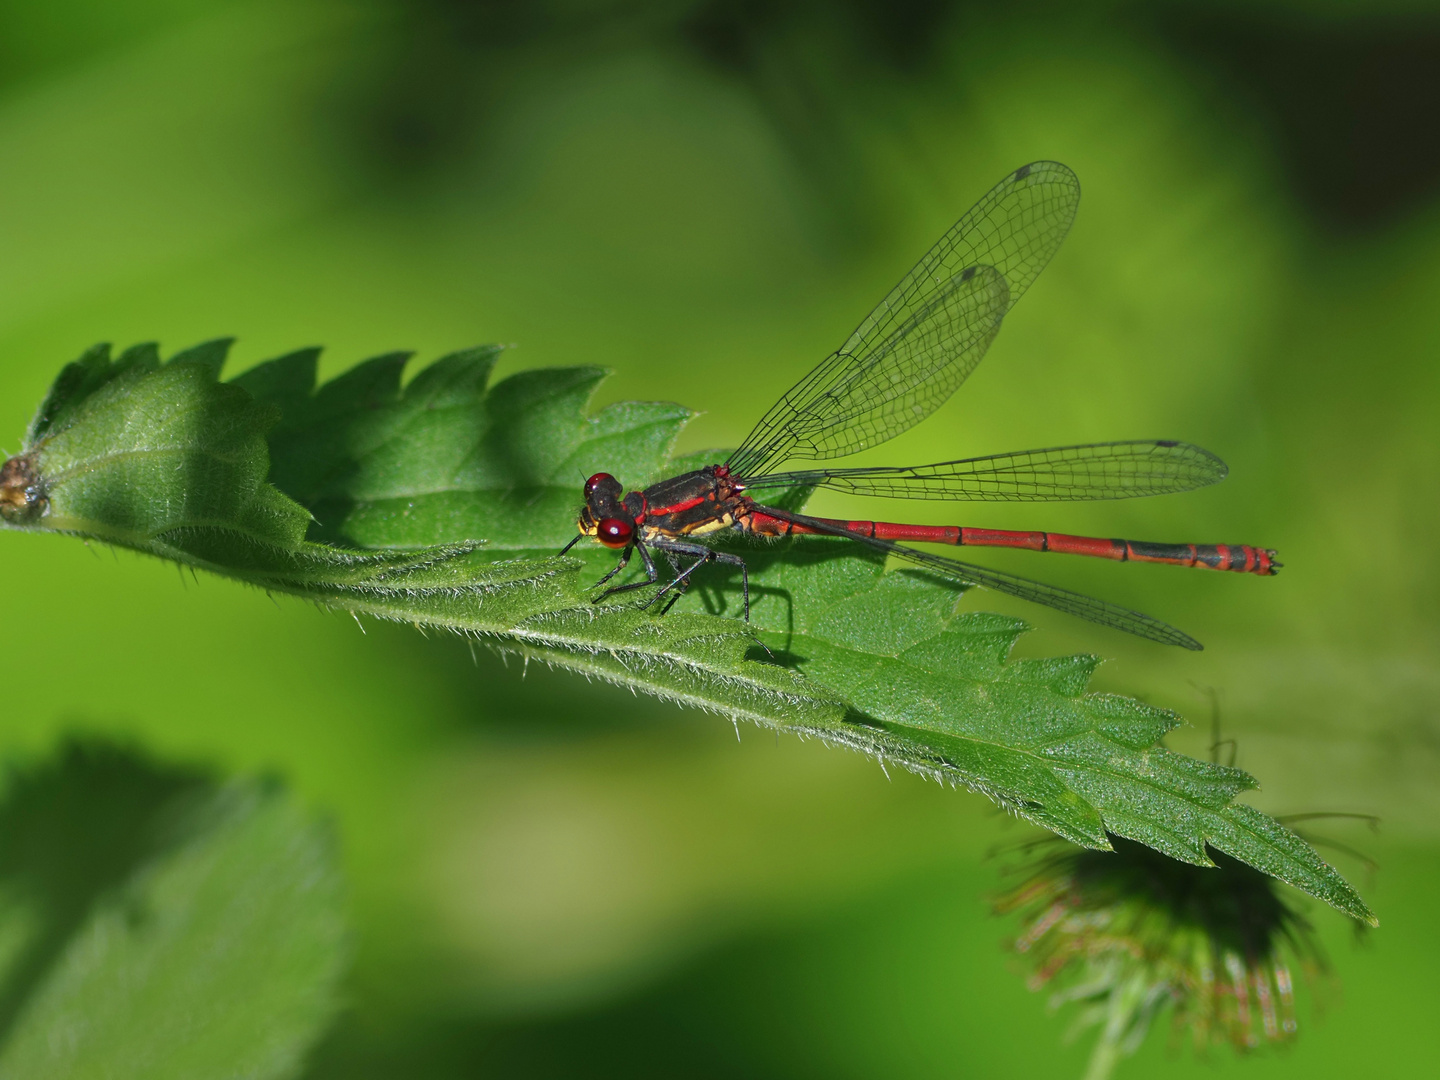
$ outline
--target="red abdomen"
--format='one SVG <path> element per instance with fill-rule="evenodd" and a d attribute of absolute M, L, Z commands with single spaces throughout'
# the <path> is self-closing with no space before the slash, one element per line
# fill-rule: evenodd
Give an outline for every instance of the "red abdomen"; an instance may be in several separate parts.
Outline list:
<path fill-rule="evenodd" d="M 1267 576 L 1275 574 L 1280 566 L 1275 551 L 1242 544 L 1178 544 L 1078 536 L 1057 533 L 983 529 L 953 526 L 927 526 L 885 522 L 814 518 L 818 522 L 866 537 L 897 542 L 924 542 L 963 546 L 1006 547 L 1080 555 L 1114 560 L 1161 563 Z M 819 530 L 771 516 L 757 509 L 748 516 L 749 530 L 761 535 L 817 534 Z"/>

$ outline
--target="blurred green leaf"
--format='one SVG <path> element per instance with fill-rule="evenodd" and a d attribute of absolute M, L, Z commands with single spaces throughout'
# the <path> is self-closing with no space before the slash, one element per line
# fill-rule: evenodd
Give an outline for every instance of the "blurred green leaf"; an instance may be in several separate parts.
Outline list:
<path fill-rule="evenodd" d="M 615 556 L 590 544 L 565 559 L 551 553 L 571 536 L 583 477 L 604 468 L 633 488 L 682 465 L 667 454 L 689 413 L 676 405 L 627 403 L 586 418 L 584 408 L 604 372 L 590 368 L 525 372 L 487 387 L 497 349 L 482 347 L 444 357 L 401 388 L 407 354 L 380 356 L 317 389 L 315 349 L 284 356 L 225 384 L 216 381 L 227 343 L 214 341 L 160 363 L 153 346 L 133 348 L 113 362 L 99 349 L 63 371 L 0 490 L 0 504 L 11 523 L 93 536 L 360 612 L 487 636 L 505 649 L 721 713 L 859 748 L 887 761 L 983 792 L 1003 806 L 1080 844 L 1104 849 L 1106 831 L 1141 841 L 1177 858 L 1207 866 L 1207 842 L 1364 920 L 1374 918 L 1360 898 L 1311 848 L 1272 820 L 1230 801 L 1255 783 L 1246 773 L 1174 754 L 1158 744 L 1180 718 L 1122 697 L 1086 693 L 1097 658 L 1006 659 L 1024 624 L 992 615 L 956 614 L 959 586 L 915 572 L 884 573 L 883 559 L 822 539 L 747 548 L 755 606 L 753 628 L 719 613 L 735 609 L 735 575 L 715 572 L 667 618 L 648 613 L 644 589 L 595 606 L 592 584 Z"/>
<path fill-rule="evenodd" d="M 236 782 L 218 789 L 195 776 L 157 768 L 130 752 L 103 746 L 71 746 L 56 764 L 12 776 L 0 814 L 8 828 L 0 884 L 7 903 L 0 907 L 0 940 L 23 939 L 3 977 L 9 1006 L 0 1067 L 1 1078 L 285 1077 L 297 1074 L 304 1054 L 324 1032 L 338 1007 L 335 988 L 347 954 L 342 891 L 329 834 L 274 786 Z"/>

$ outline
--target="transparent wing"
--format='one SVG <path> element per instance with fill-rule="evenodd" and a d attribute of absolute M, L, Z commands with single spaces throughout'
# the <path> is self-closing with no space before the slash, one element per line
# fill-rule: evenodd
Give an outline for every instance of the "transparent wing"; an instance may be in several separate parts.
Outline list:
<path fill-rule="evenodd" d="M 949 398 L 984 356 L 1003 319 L 1055 253 L 1073 221 L 1079 198 L 1079 181 L 1064 164 L 1039 161 L 1012 172 L 957 222 L 862 322 L 842 348 L 826 359 L 776 403 L 726 463 L 738 477 L 757 477 L 791 457 L 822 460 L 849 455 L 888 440 L 922 420 Z"/>
<path fill-rule="evenodd" d="M 769 474 L 746 482 L 747 491 L 792 487 L 823 487 L 852 494 L 919 499 L 995 501 L 1079 501 L 1117 499 L 1188 491 L 1219 482 L 1228 474 L 1223 460 L 1198 446 L 1172 441 L 1154 440 L 1092 444 L 1009 453 L 919 466 L 812 470 Z"/>
<path fill-rule="evenodd" d="M 1160 643 L 1198 651 L 1203 649 L 1201 643 L 1178 629 L 1148 615 L 1064 589 L 885 541 L 865 540 L 868 544 L 881 547 L 902 558 L 950 577 L 1062 611 L 1080 618 Z"/>
<path fill-rule="evenodd" d="M 842 352 L 833 354 L 783 397 L 729 461 L 732 473 L 745 478 L 761 475 L 790 457 L 818 460 L 848 455 L 878 444 L 920 421 L 948 398 L 983 356 L 998 330 L 1010 300 L 1005 278 L 992 267 L 971 267 L 947 281 L 886 340 L 859 356 Z"/>
<path fill-rule="evenodd" d="M 815 519 L 768 507 L 757 507 L 763 513 L 799 524 L 823 534 L 847 538 L 899 557 L 956 581 L 976 585 L 1055 609 L 1084 619 L 1163 644 L 1174 645 L 1193 650 L 1203 650 L 1202 644 L 1178 629 L 1150 616 L 1065 589 L 923 551 L 893 542 L 867 537 Z"/>

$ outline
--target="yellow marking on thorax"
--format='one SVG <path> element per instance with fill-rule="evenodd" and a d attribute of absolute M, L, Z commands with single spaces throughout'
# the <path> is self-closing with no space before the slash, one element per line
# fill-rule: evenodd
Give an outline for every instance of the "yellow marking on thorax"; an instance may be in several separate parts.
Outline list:
<path fill-rule="evenodd" d="M 704 536 L 732 527 L 735 521 L 734 514 L 728 512 L 721 517 L 701 522 L 676 530 L 679 535 Z M 656 533 L 661 532 L 652 526 L 647 526 L 647 531 L 652 530 Z"/>

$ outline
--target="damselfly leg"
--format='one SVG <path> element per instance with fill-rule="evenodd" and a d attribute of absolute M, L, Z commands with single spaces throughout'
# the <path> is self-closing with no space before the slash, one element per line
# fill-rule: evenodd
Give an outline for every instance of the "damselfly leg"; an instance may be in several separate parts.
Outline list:
<path fill-rule="evenodd" d="M 626 568 L 633 551 L 639 551 L 647 575 L 644 579 L 605 589 L 592 603 L 599 603 L 611 596 L 656 584 L 659 576 L 648 548 L 653 547 L 665 554 L 674 575 L 644 606 L 650 606 L 669 595 L 661 613 L 668 612 L 688 588 L 695 571 L 708 562 L 716 562 L 739 567 L 741 575 L 744 618 L 748 623 L 750 612 L 748 566 L 740 556 L 714 550 L 703 545 L 662 538 L 648 543 L 638 540 L 625 550 L 616 566 L 596 583 L 597 589 Z M 676 556 L 688 557 L 694 560 L 682 570 Z"/>
<path fill-rule="evenodd" d="M 744 618 L 748 623 L 750 616 L 750 607 L 747 563 L 740 556 L 715 550 L 703 545 L 667 539 L 652 542 L 654 546 L 669 553 L 692 556 L 695 560 L 684 571 L 678 572 L 673 580 L 661 589 L 653 600 L 657 600 L 669 593 L 673 593 L 661 610 L 661 614 L 668 612 L 689 587 L 691 576 L 698 568 L 711 561 L 739 567 L 741 575 Z"/>
<path fill-rule="evenodd" d="M 598 603 L 610 596 L 654 584 L 659 576 L 645 543 L 637 539 L 622 555 L 619 563 L 598 581 L 594 587 L 600 587 L 626 567 L 632 552 L 639 551 L 646 573 L 646 579 L 608 588 L 591 602 Z"/>

